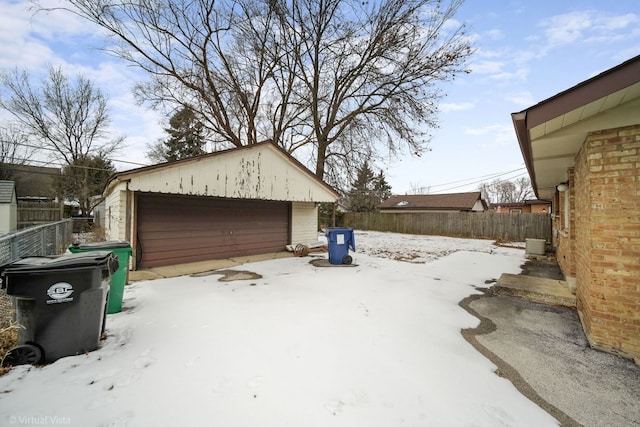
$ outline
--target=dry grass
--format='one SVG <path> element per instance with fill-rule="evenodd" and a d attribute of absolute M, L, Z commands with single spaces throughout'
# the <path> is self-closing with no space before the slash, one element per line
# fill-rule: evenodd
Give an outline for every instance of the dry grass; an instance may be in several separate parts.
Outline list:
<path fill-rule="evenodd" d="M 93 225 L 90 241 L 93 242 L 101 242 L 106 240 L 106 232 L 104 228 L 97 225 Z"/>
<path fill-rule="evenodd" d="M 105 229 L 97 225 L 95 225 L 91 230 L 79 233 L 74 233 L 73 242 L 78 243 L 85 243 L 102 242 L 106 240 L 106 233 Z"/>
<path fill-rule="evenodd" d="M 18 329 L 22 327 L 12 322 L 10 325 L 0 330 L 0 361 L 2 361 L 10 349 L 18 345 Z M 3 375 L 11 369 L 8 367 L 0 367 L 0 375 Z"/>

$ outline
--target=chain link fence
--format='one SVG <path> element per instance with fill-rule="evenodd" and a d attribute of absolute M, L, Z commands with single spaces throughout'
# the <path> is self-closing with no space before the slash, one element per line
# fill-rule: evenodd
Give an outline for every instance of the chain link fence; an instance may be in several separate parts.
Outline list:
<path fill-rule="evenodd" d="M 5 265 L 23 258 L 31 256 L 40 256 L 57 255 L 63 253 L 72 241 L 73 237 L 73 219 L 66 219 L 66 220 L 44 225 L 28 228 L 15 233 L 0 237 L 0 266 Z M 11 299 L 6 293 L 6 289 L 0 290 L 0 328 L 7 325 L 11 317 L 12 307 Z"/>

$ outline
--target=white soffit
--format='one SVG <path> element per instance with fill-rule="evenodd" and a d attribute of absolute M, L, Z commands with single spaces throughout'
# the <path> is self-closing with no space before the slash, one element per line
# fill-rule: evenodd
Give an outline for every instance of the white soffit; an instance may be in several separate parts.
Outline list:
<path fill-rule="evenodd" d="M 639 82 L 547 121 L 529 130 L 532 157 L 540 198 L 551 198 L 558 183 L 566 180 L 566 170 L 574 165 L 575 156 L 580 149 L 589 132 L 597 131 L 632 125 L 640 123 L 640 82 Z"/>
<path fill-rule="evenodd" d="M 539 125 L 529 130 L 530 137 L 531 141 L 538 139 L 585 120 L 602 113 L 606 112 L 632 100 L 640 98 L 640 82 L 635 84 L 584 105 L 561 115 Z"/>

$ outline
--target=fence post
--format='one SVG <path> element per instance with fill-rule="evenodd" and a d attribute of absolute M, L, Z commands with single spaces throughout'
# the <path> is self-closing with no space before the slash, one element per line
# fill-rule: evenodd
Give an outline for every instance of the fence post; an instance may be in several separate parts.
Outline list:
<path fill-rule="evenodd" d="M 19 258 L 19 253 L 17 241 L 17 237 L 16 236 L 12 236 L 10 240 L 10 252 L 11 260 L 15 260 Z"/>
<path fill-rule="evenodd" d="M 57 223 L 56 225 L 55 234 L 55 245 L 56 251 L 58 251 L 62 248 L 62 244 L 60 240 L 61 239 L 60 226 L 62 224 Z"/>
<path fill-rule="evenodd" d="M 40 239 L 41 247 L 41 252 L 43 255 L 47 255 L 46 241 L 46 237 L 45 228 L 43 227 L 42 226 L 39 230 Z"/>

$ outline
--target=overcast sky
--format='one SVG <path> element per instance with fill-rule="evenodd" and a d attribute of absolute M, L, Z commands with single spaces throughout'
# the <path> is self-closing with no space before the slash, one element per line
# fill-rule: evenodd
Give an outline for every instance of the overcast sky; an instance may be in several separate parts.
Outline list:
<path fill-rule="evenodd" d="M 404 194 L 420 187 L 431 193 L 474 191 L 482 181 L 489 181 L 497 177 L 509 179 L 526 173 L 512 123 L 510 114 L 522 110 L 575 85 L 640 53 L 640 0 L 541 0 L 535 1 L 485 0 L 466 0 L 456 18 L 468 25 L 476 50 L 471 60 L 472 73 L 440 87 L 447 95 L 440 103 L 439 128 L 432 132 L 431 150 L 418 158 L 409 155 L 376 163 L 375 168 L 383 170 L 395 194 Z M 99 30 L 68 14 L 58 13 L 32 15 L 28 1 L 0 0 L 0 68 L 25 68 L 36 74 L 45 72 L 49 65 L 61 66 L 70 76 L 80 73 L 95 81 L 109 97 L 113 136 L 127 135 L 126 145 L 114 158 L 147 165 L 145 144 L 165 136 L 163 129 L 169 119 L 134 103 L 131 88 L 141 77 L 137 70 L 99 50 L 106 43 Z M 118 170 L 134 168 L 135 164 L 115 161 Z M 47 5 L 61 5 L 60 0 L 46 0 Z M 3 112 L 0 121 L 8 118 Z"/>

